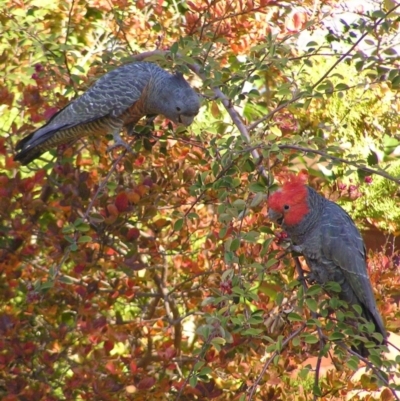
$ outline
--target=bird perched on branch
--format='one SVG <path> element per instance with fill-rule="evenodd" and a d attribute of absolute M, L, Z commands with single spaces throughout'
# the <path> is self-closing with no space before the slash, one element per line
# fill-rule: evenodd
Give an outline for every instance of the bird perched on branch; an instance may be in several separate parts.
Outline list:
<path fill-rule="evenodd" d="M 145 62 L 136 62 L 119 67 L 101 77 L 96 83 L 81 96 L 71 102 L 51 118 L 45 125 L 18 142 L 14 159 L 24 165 L 28 164 L 46 151 L 59 145 L 68 143 L 83 136 L 112 134 L 116 144 L 127 148 L 130 146 L 124 142 L 119 135 L 124 127 L 132 127 L 143 117 L 147 115 L 163 115 L 175 123 L 190 125 L 199 111 L 200 103 L 198 95 L 190 86 L 180 73 L 171 74 L 153 63 Z"/>
<path fill-rule="evenodd" d="M 292 250 L 302 254 L 311 271 L 311 277 L 319 284 L 323 286 L 331 281 L 340 284 L 341 291 L 337 296 L 349 305 L 357 305 L 361 307 L 362 317 L 375 325 L 375 331 L 381 334 L 384 340 L 388 337 L 380 314 L 377 308 L 372 287 L 367 272 L 365 245 L 359 231 L 350 217 L 340 206 L 318 194 L 315 190 L 305 184 L 301 177 L 291 176 L 282 188 L 272 194 L 268 200 L 269 209 L 268 214 L 270 219 L 283 227 L 292 242 Z M 369 353 L 361 343 L 357 349 L 364 357 Z M 377 338 L 372 338 L 378 344 Z"/>

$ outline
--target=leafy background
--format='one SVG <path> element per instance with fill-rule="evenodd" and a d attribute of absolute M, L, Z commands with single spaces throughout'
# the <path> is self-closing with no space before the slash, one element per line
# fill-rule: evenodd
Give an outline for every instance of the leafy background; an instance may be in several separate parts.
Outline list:
<path fill-rule="evenodd" d="M 364 234 L 369 252 L 369 271 L 379 307 L 389 331 L 399 332 L 399 262 L 397 237 L 400 221 L 398 184 L 400 179 L 399 146 L 399 8 L 393 1 L 276 1 L 178 0 L 2 1 L 0 15 L 0 100 L 0 290 L 0 391 L 2 400 L 272 400 L 347 399 L 354 397 L 396 399 L 399 358 L 396 351 L 385 359 L 377 351 L 367 361 L 351 353 L 350 343 L 358 336 L 345 328 L 342 314 L 328 314 L 337 301 L 325 298 L 318 287 L 304 287 L 298 283 L 294 260 L 282 248 L 284 236 L 267 222 L 265 201 L 270 190 L 289 172 L 307 174 L 311 185 L 349 211 Z M 106 150 L 111 138 L 84 138 L 72 146 L 53 150 L 27 168 L 13 161 L 15 144 L 89 87 L 102 74 L 118 65 L 144 57 L 170 70 L 181 70 L 203 97 L 202 108 L 194 124 L 186 131 L 158 117 L 153 128 L 142 123 L 130 140 L 137 156 L 116 149 L 111 158 Z M 364 363 L 370 368 L 365 375 L 353 375 Z"/>

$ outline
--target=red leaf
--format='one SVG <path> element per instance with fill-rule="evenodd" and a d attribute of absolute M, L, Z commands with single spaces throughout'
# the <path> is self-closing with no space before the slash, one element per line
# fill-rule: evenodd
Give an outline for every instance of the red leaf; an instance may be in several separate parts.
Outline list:
<path fill-rule="evenodd" d="M 105 366 L 107 370 L 113 374 L 117 373 L 116 372 L 116 368 L 113 362 L 112 361 L 108 361 Z"/>
<path fill-rule="evenodd" d="M 130 228 L 126 236 L 129 241 L 136 240 L 138 239 L 140 235 L 140 231 L 136 228 Z"/>
<path fill-rule="evenodd" d="M 3 137 L 1 140 L 0 138 L 0 154 L 5 155 L 6 155 L 5 140 Z"/>
<path fill-rule="evenodd" d="M 127 195 L 126 192 L 122 192 L 118 194 L 115 201 L 115 205 L 117 208 L 119 212 L 123 212 L 127 210 L 129 206 L 129 200 Z"/>
<path fill-rule="evenodd" d="M 107 321 L 105 317 L 101 316 L 103 317 L 98 318 L 93 321 L 93 327 L 97 329 L 99 329 L 107 325 Z"/>
<path fill-rule="evenodd" d="M 45 119 L 48 120 L 50 120 L 51 117 L 58 112 L 58 109 L 54 107 L 49 107 L 51 108 L 46 108 L 44 114 L 43 114 Z"/>
<path fill-rule="evenodd" d="M 135 361 L 131 361 L 130 364 L 130 369 L 132 373 L 136 373 L 137 371 L 137 365 Z"/>
<path fill-rule="evenodd" d="M 287 17 L 287 18 L 285 22 L 286 29 L 289 31 L 296 32 L 302 29 L 305 24 L 307 21 L 307 17 L 305 13 L 303 12 L 297 12 L 292 15 L 293 16 Z"/>
<path fill-rule="evenodd" d="M 75 264 L 74 271 L 77 274 L 81 274 L 84 270 L 86 266 L 84 266 L 86 265 L 81 263 L 76 265 Z"/>
<path fill-rule="evenodd" d="M 38 171 L 37 171 L 34 176 L 34 182 L 37 183 L 41 182 L 42 180 L 46 175 L 46 171 L 43 169 Z"/>
<path fill-rule="evenodd" d="M 111 340 L 106 340 L 104 343 L 104 348 L 108 354 L 114 347 L 114 342 L 110 341 Z"/>
<path fill-rule="evenodd" d="M 151 377 L 145 377 L 147 378 L 143 378 L 136 386 L 139 390 L 145 390 L 149 389 L 155 384 L 156 380 L 155 378 Z"/>

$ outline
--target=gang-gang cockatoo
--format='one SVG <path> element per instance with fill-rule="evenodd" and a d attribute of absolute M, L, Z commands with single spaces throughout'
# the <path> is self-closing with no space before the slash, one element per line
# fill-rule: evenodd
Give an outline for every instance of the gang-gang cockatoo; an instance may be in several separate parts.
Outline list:
<path fill-rule="evenodd" d="M 318 194 L 315 190 L 304 184 L 302 177 L 291 175 L 286 183 L 269 197 L 268 202 L 269 209 L 268 214 L 270 219 L 281 226 L 287 233 L 291 241 L 293 250 L 303 255 L 311 271 L 311 277 L 322 286 L 330 281 L 338 283 L 341 289 L 338 297 L 349 305 L 360 305 L 362 312 L 362 317 L 368 321 L 374 323 L 376 332 L 380 333 L 385 341 L 387 334 L 381 316 L 378 310 L 367 271 L 365 246 L 360 233 L 350 216 L 340 206 Z M 361 343 L 357 349 L 364 356 L 368 355 L 368 352 Z M 380 343 L 375 338 L 375 343 Z"/>

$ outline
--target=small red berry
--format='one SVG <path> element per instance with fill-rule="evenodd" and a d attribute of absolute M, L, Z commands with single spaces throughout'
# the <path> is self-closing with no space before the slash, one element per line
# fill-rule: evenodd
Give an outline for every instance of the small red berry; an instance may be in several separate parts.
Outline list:
<path fill-rule="evenodd" d="M 137 240 L 138 239 L 140 235 L 140 231 L 136 228 L 130 228 L 126 236 L 129 241 Z"/>
<path fill-rule="evenodd" d="M 364 182 L 369 185 L 372 184 L 373 180 L 373 177 L 371 176 L 367 176 L 364 178 Z"/>
<path fill-rule="evenodd" d="M 287 232 L 283 231 L 280 232 L 280 233 L 276 235 L 277 243 L 279 244 L 285 241 L 288 237 L 288 236 Z"/>
<path fill-rule="evenodd" d="M 36 72 L 39 72 L 43 70 L 43 65 L 40 63 L 36 63 L 34 67 Z"/>
<path fill-rule="evenodd" d="M 232 282 L 231 280 L 227 280 L 225 281 L 220 283 L 220 289 L 222 293 L 231 294 L 232 294 Z"/>

